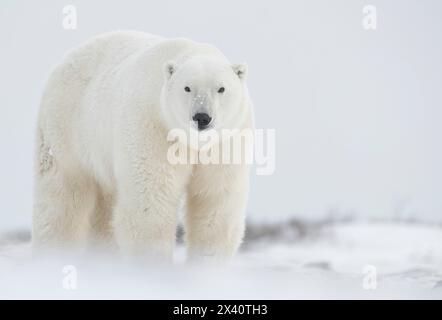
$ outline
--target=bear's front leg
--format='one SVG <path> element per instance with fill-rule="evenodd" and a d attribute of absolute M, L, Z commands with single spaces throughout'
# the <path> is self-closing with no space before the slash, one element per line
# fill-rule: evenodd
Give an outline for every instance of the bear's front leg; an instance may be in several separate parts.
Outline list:
<path fill-rule="evenodd" d="M 159 157 L 165 154 L 162 150 L 157 150 L 157 153 L 152 155 L 140 154 L 133 155 L 127 154 L 128 159 L 123 159 L 118 165 L 116 206 L 113 211 L 113 229 L 118 247 L 122 253 L 132 259 L 150 263 L 165 262 L 171 262 L 176 238 L 177 212 L 191 168 L 184 166 L 173 166 Z M 141 148 L 137 150 L 150 150 L 154 148 Z"/>
<path fill-rule="evenodd" d="M 190 261 L 228 262 L 236 252 L 242 241 L 245 229 L 245 215 L 248 190 L 248 170 L 246 166 L 204 165 L 196 168 L 188 191 L 186 225 L 186 240 L 188 248 L 188 257 Z"/>
<path fill-rule="evenodd" d="M 128 257 L 133 260 L 137 260 L 141 262 L 154 263 L 170 262 L 172 261 L 176 230 L 177 218 L 177 209 L 179 205 L 179 188 L 173 183 L 156 183 L 153 181 L 145 181 L 145 192 L 135 186 L 124 189 L 120 189 L 114 213 L 113 226 L 117 244 L 123 255 Z"/>
<path fill-rule="evenodd" d="M 148 263 L 167 262 L 171 262 L 172 258 L 175 238 L 176 218 L 176 206 L 163 207 L 158 203 L 145 203 L 131 204 L 122 199 L 114 210 L 114 230 L 117 243 L 122 254 L 130 259 Z"/>

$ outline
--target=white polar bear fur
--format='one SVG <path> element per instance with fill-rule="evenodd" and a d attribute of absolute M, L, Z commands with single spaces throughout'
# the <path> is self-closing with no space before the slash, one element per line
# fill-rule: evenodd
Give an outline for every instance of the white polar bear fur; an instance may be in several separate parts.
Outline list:
<path fill-rule="evenodd" d="M 50 76 L 43 96 L 38 120 L 35 174 L 35 194 L 33 224 L 33 242 L 35 247 L 77 247 L 92 243 L 115 243 L 122 253 L 134 257 L 145 257 L 171 260 L 174 248 L 178 208 L 182 197 L 187 201 L 185 223 L 187 252 L 190 259 L 212 259 L 223 260 L 231 258 L 238 249 L 244 234 L 249 171 L 247 165 L 199 164 L 172 165 L 165 159 L 170 142 L 166 140 L 167 133 L 171 128 L 167 118 L 175 116 L 172 109 L 164 105 L 162 91 L 167 97 L 165 67 L 172 60 L 178 70 L 189 59 L 207 59 L 223 66 L 231 64 L 214 46 L 183 39 L 168 39 L 139 32 L 115 32 L 96 37 L 68 54 Z M 235 117 L 226 116 L 223 125 L 225 129 L 234 123 L 234 129 L 253 128 L 253 111 L 244 80 L 240 80 L 241 92 L 235 94 Z M 200 74 L 204 74 L 205 63 L 201 63 Z M 176 100 L 176 92 L 172 92 L 170 99 Z M 181 78 L 188 76 L 188 72 L 179 74 Z"/>

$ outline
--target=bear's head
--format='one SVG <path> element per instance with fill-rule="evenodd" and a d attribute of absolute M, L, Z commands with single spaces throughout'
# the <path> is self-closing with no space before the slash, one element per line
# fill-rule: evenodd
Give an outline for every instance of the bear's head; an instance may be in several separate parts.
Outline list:
<path fill-rule="evenodd" d="M 201 133 L 213 130 L 220 131 L 224 129 L 241 129 L 250 111 L 246 82 L 247 68 L 245 64 L 230 64 L 227 60 L 217 57 L 200 55 L 188 58 L 180 63 L 173 61 L 167 62 L 164 67 L 165 79 L 162 92 L 162 101 L 161 106 L 164 120 L 169 130 L 174 129 L 182 129 L 188 132 L 193 130 Z"/>

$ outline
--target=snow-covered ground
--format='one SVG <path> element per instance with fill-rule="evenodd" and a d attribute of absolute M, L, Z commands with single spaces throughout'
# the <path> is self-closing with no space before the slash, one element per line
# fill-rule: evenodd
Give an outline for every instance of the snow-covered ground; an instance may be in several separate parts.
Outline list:
<path fill-rule="evenodd" d="M 64 299 L 127 298 L 170 299 L 285 299 L 310 298 L 339 299 L 343 298 L 370 299 L 374 298 L 389 299 L 442 299 L 442 227 L 411 223 L 363 223 L 349 222 L 322 224 L 306 228 L 295 225 L 252 227 L 243 249 L 229 268 L 197 267 L 184 264 L 185 251 L 182 245 L 177 246 L 176 265 L 165 268 L 149 268 L 125 264 L 117 259 L 95 254 L 81 257 L 63 255 L 40 257 L 31 257 L 26 233 L 15 233 L 0 237 L 0 298 L 59 298 Z M 67 278 L 77 280 L 74 290 L 65 289 Z"/>

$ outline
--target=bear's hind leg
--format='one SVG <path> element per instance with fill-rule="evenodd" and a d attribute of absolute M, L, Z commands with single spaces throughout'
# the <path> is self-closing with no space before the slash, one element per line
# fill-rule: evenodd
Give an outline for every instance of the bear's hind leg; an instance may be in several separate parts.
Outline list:
<path fill-rule="evenodd" d="M 88 226 L 88 219 L 95 205 L 96 199 L 95 186 L 91 179 L 81 174 L 69 174 L 64 170 L 57 166 L 56 159 L 48 152 L 43 150 L 42 157 L 36 158 L 41 162 L 36 165 L 34 209 L 33 216 L 32 236 L 33 246 L 37 248 L 64 248 L 69 247 L 78 248 L 83 246 L 87 236 Z"/>
<path fill-rule="evenodd" d="M 113 195 L 104 191 L 97 185 L 97 197 L 95 207 L 90 218 L 90 228 L 89 239 L 91 243 L 92 248 L 112 249 L 116 246 L 113 237 L 112 216 L 112 212 L 114 204 L 114 199 Z"/>

